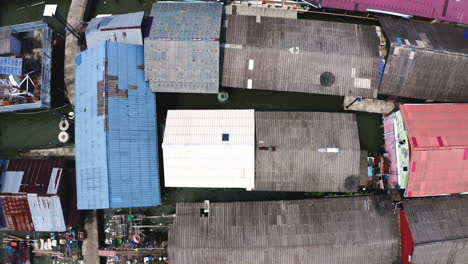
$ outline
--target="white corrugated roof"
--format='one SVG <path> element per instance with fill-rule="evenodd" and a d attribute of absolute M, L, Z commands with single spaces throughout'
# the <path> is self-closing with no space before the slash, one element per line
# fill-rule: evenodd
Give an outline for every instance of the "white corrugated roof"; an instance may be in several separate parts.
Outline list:
<path fill-rule="evenodd" d="M 170 187 L 245 188 L 251 190 L 254 186 L 255 148 L 255 129 L 254 110 L 170 110 L 168 112 L 162 147 L 164 164 L 165 186 Z"/>
<path fill-rule="evenodd" d="M 28 194 L 27 197 L 30 209 L 35 231 L 54 232 L 62 232 L 66 231 L 66 229 L 63 212 L 60 199 L 58 196 L 47 197 L 39 196 L 35 194 Z"/>

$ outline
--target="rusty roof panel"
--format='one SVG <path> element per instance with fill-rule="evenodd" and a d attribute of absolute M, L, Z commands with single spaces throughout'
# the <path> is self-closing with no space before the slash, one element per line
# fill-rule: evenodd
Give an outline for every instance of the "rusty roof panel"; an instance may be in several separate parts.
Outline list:
<path fill-rule="evenodd" d="M 34 229 L 30 210 L 28 202 L 26 195 L 11 195 L 13 196 L 3 197 L 0 198 L 5 212 L 5 216 L 8 227 L 9 230 L 24 231 L 33 231 Z"/>
<path fill-rule="evenodd" d="M 56 194 L 57 190 L 60 185 L 61 172 L 65 166 L 65 160 L 57 159 L 37 160 L 39 159 L 17 159 L 9 161 L 7 171 L 23 171 L 24 173 L 19 192 L 31 193 L 35 193 L 39 195 Z M 49 190 L 49 184 L 52 178 L 52 184 Z"/>

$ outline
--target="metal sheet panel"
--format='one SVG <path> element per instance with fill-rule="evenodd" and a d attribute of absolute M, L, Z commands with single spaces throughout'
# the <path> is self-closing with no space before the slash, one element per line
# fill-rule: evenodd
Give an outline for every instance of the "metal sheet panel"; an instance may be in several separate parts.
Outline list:
<path fill-rule="evenodd" d="M 210 203 L 208 217 L 200 216 L 200 211 L 205 205 L 201 203 L 177 203 L 175 224 L 169 229 L 169 257 L 174 264 L 183 263 L 203 264 L 218 263 L 245 263 L 278 264 L 317 263 L 360 263 L 400 263 L 398 219 L 393 213 L 392 203 L 380 195 L 371 197 L 357 197 L 311 200 L 252 202 L 220 203 Z M 369 254 L 370 247 L 380 248 Z"/>
<path fill-rule="evenodd" d="M 4 171 L 1 175 L 1 181 L 0 192 L 3 193 L 19 193 L 24 172 Z"/>
<path fill-rule="evenodd" d="M 66 227 L 64 219 L 63 212 L 60 199 L 58 196 L 46 197 L 37 196 L 36 194 L 28 194 L 27 196 L 29 207 L 31 211 L 31 215 L 34 226 L 35 231 L 52 232 L 62 232 L 66 231 Z"/>
<path fill-rule="evenodd" d="M 13 53 L 12 52 L 10 43 L 11 37 L 11 29 L 7 28 L 4 28 L 0 29 L 0 55 L 9 54 Z"/>
<path fill-rule="evenodd" d="M 3 208 L 5 212 L 6 221 L 8 226 L 8 230 L 23 231 L 34 231 L 33 221 L 32 220 L 31 213 L 26 195 L 16 195 L 14 196 L 3 196 L 0 198 L 2 203 Z"/>
<path fill-rule="evenodd" d="M 134 13 L 125 14 L 103 17 L 98 17 L 91 20 L 86 30 L 86 42 L 88 49 L 94 47 L 107 41 L 132 44 L 142 45 L 143 43 L 141 28 L 144 12 L 136 12 Z"/>
<path fill-rule="evenodd" d="M 164 140 L 162 145 L 163 151 L 165 186 L 176 187 L 207 187 L 230 188 L 241 188 L 252 189 L 254 185 L 255 149 L 254 110 L 169 110 L 164 133 Z"/>
<path fill-rule="evenodd" d="M 355 114 L 333 113 L 291 112 L 255 112 L 256 145 L 256 157 L 255 190 L 290 191 L 337 192 L 357 191 L 360 180 L 360 164 L 361 160 L 358 130 Z"/>
<path fill-rule="evenodd" d="M 393 12 L 406 14 L 416 16 L 438 19 L 459 23 L 468 24 L 468 2 L 457 0 L 381 0 L 377 1 L 361 0 L 320 0 L 321 7 L 328 8 L 342 9 L 346 10 L 364 12 L 369 9 Z M 307 2 L 311 2 L 316 5 L 316 1 L 312 0 L 306 0 Z"/>
<path fill-rule="evenodd" d="M 189 41 L 167 40 L 145 40 L 145 69 L 146 79 L 150 81 L 150 89 L 154 92 L 204 93 L 217 93 L 219 90 L 219 59 L 220 57 L 218 41 Z"/>
<path fill-rule="evenodd" d="M 153 22 L 150 33 L 150 38 L 169 38 L 190 39 L 194 38 L 209 39 L 219 39 L 221 29 L 220 25 L 223 3 L 192 2 L 166 2 L 162 1 L 153 4 L 151 15 L 153 18 Z"/>
<path fill-rule="evenodd" d="M 154 4 L 151 12 L 152 18 L 152 23 L 149 36 L 145 41 L 145 78 L 150 81 L 150 89 L 154 92 L 214 93 L 218 93 L 219 89 L 219 42 L 221 26 L 222 3 L 186 2 L 159 2 Z"/>
<path fill-rule="evenodd" d="M 148 83 L 144 79 L 144 69 L 140 66 L 144 65 L 144 51 L 143 46 L 114 43 L 108 43 L 107 56 L 109 65 L 108 76 L 118 76 L 118 89 L 127 91 L 128 97 L 115 97 L 109 93 L 108 104 L 109 128 L 107 132 L 107 145 L 109 184 L 110 204 L 112 208 L 154 206 L 161 204 L 160 195 L 157 136 L 156 101 L 155 94 L 149 90 Z M 109 82 L 109 91 L 113 89 Z"/>
<path fill-rule="evenodd" d="M 78 209 L 92 209 L 134 207 L 152 206 L 160 204 L 159 179 L 157 145 L 155 95 L 148 90 L 148 83 L 144 81 L 143 60 L 143 46 L 119 43 L 107 43 L 83 52 L 76 56 L 77 74 L 76 124 L 75 128 L 76 146 Z"/>
<path fill-rule="evenodd" d="M 406 212 L 412 235 L 414 239 L 415 245 L 411 263 L 426 263 L 430 262 L 437 263 L 464 263 L 468 257 L 468 251 L 465 250 L 468 245 L 468 196 L 451 196 L 447 197 L 437 197 L 421 199 L 409 199 L 402 201 Z"/>
<path fill-rule="evenodd" d="M 254 6 L 230 4 L 225 6 L 225 15 L 245 15 L 249 16 L 270 17 L 275 17 L 292 18 L 297 19 L 297 9 L 284 9 L 273 7 L 266 7 L 262 6 L 258 7 Z"/>
<path fill-rule="evenodd" d="M 387 18 L 381 20 L 384 31 L 391 41 L 391 45 L 379 91 L 380 94 L 403 97 L 449 102 L 468 101 L 468 91 L 464 80 L 468 71 L 468 40 L 463 29 L 446 25 L 420 23 Z"/>
<path fill-rule="evenodd" d="M 4 57 L 0 57 L 0 74 L 22 75 L 22 58 L 14 58 Z"/>
<path fill-rule="evenodd" d="M 226 87 L 247 88 L 323 94 L 355 96 L 376 97 L 379 83 L 379 39 L 375 27 L 349 24 L 308 20 L 264 17 L 258 22 L 256 17 L 227 15 L 224 22 L 225 34 L 222 39 L 222 67 L 221 84 Z M 251 60 L 255 61 L 253 69 L 249 69 L 248 64 Z"/>
<path fill-rule="evenodd" d="M 406 197 L 436 195 L 468 192 L 468 177 L 465 173 L 468 167 L 466 161 L 468 158 L 468 137 L 463 129 L 468 126 L 468 105 L 460 104 L 442 104 L 440 105 L 401 105 L 400 109 L 403 116 L 408 135 L 408 139 L 411 146 L 409 177 L 406 193 Z"/>
<path fill-rule="evenodd" d="M 8 164 L 7 171 L 12 172 L 22 172 L 23 175 L 19 192 L 26 193 L 35 193 L 41 195 L 49 194 L 48 191 L 52 179 L 55 192 L 50 194 L 56 194 L 61 184 L 61 172 L 65 166 L 65 160 L 57 159 L 48 159 L 44 160 L 32 159 L 11 159 Z"/>

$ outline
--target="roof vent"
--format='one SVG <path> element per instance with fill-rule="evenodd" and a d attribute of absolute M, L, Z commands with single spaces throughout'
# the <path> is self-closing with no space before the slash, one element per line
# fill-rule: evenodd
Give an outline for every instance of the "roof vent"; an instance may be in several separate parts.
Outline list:
<path fill-rule="evenodd" d="M 320 76 L 320 81 L 321 85 L 325 87 L 329 87 L 329 86 L 333 85 L 333 84 L 335 80 L 335 76 L 330 72 L 323 72 Z"/>
<path fill-rule="evenodd" d="M 200 217 L 208 217 L 209 215 L 209 209 L 210 205 L 209 204 L 209 200 L 206 200 L 205 199 L 203 208 L 200 208 Z"/>

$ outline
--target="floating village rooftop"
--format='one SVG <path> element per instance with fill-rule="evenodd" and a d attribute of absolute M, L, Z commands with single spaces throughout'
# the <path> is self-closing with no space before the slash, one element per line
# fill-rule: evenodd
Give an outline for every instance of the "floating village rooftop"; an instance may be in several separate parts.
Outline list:
<path fill-rule="evenodd" d="M 173 187 L 244 188 L 248 190 L 279 191 L 342 192 L 357 191 L 360 185 L 366 185 L 366 156 L 360 148 L 357 124 L 355 115 L 350 113 L 279 112 L 259 112 L 251 110 L 169 110 L 162 145 L 163 151 L 165 186 Z"/>
<path fill-rule="evenodd" d="M 364 196 L 358 197 L 279 201 L 217 203 L 177 203 L 175 224 L 169 229 L 168 251 L 171 263 L 176 264 L 194 263 L 192 264 L 247 263 L 295 264 L 300 263 L 344 263 L 352 264 L 371 263 L 400 263 L 398 219 L 388 198 L 381 196 Z"/>
<path fill-rule="evenodd" d="M 468 137 L 463 129 L 468 126 L 468 104 L 444 104 L 410 105 L 400 105 L 400 111 L 384 118 L 384 129 L 386 140 L 386 150 L 389 154 L 391 165 L 390 171 L 391 175 L 392 188 L 398 184 L 400 188 L 406 189 L 405 196 L 410 197 L 454 194 L 468 192 L 468 178 L 466 174 L 468 155 Z"/>
<path fill-rule="evenodd" d="M 44 108 L 49 108 L 51 103 L 51 95 L 50 97 L 51 83 L 52 51 L 52 29 L 44 22 L 39 21 L 28 23 L 8 26 L 0 28 L 0 112 L 6 112 Z"/>
<path fill-rule="evenodd" d="M 160 204 L 158 154 L 156 124 L 156 105 L 155 94 L 149 91 L 148 84 L 144 79 L 144 65 L 143 45 L 138 45 L 110 42 L 106 42 L 94 48 L 86 50 L 76 56 L 76 105 L 75 110 L 76 118 L 75 129 L 78 209 L 97 209 L 154 206 Z"/>

